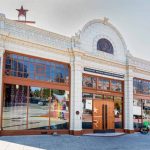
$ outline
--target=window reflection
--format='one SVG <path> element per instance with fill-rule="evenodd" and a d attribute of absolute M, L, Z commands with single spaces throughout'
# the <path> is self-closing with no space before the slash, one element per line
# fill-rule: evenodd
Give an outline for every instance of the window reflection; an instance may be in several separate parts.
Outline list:
<path fill-rule="evenodd" d="M 150 120 L 150 100 L 144 100 L 138 99 L 134 99 L 133 104 L 133 113 L 134 127 L 135 129 L 139 129 L 142 127 L 142 123 L 144 125 L 149 124 Z"/>
<path fill-rule="evenodd" d="M 28 78 L 34 80 L 40 80 L 50 82 L 56 82 L 69 84 L 69 66 L 67 65 L 54 62 L 45 61 L 40 59 L 30 58 L 30 57 L 13 54 L 6 54 L 5 74 L 5 75 L 9 76 L 13 76 L 23 78 Z"/>
<path fill-rule="evenodd" d="M 115 121 L 115 128 L 123 128 L 123 119 L 122 115 L 123 111 L 122 108 L 123 110 L 122 101 L 122 97 L 114 97 L 114 107 Z"/>
<path fill-rule="evenodd" d="M 29 100 L 28 121 L 28 129 L 50 129 L 48 128 L 49 122 L 49 105 L 50 95 L 51 97 L 50 93 L 50 89 L 35 87 L 31 87 L 29 88 L 30 96 Z"/>
<path fill-rule="evenodd" d="M 139 79 L 134 78 L 133 83 L 134 88 L 133 86 L 134 94 L 143 94 L 147 95 L 150 94 L 150 81 L 147 81 Z"/>
<path fill-rule="evenodd" d="M 149 125 L 150 121 L 150 100 L 144 100 L 142 101 L 143 105 L 142 113 L 143 119 L 143 124 L 145 125 Z"/>
<path fill-rule="evenodd" d="M 111 83 L 111 90 L 114 91 L 121 92 L 122 90 L 122 85 L 121 81 L 112 80 Z"/>
<path fill-rule="evenodd" d="M 123 82 L 121 81 L 103 78 L 104 77 L 97 77 L 90 75 L 83 75 L 83 79 L 82 82 L 83 88 L 86 87 L 91 88 L 95 88 L 99 90 L 118 92 L 122 92 L 123 90 L 123 84 L 122 84 Z"/>
<path fill-rule="evenodd" d="M 100 94 L 94 94 L 93 98 L 94 97 L 96 99 L 104 99 L 104 95 Z"/>
<path fill-rule="evenodd" d="M 114 96 L 108 95 L 104 95 L 104 99 L 107 100 L 114 100 Z"/>
<path fill-rule="evenodd" d="M 142 103 L 140 99 L 134 99 L 133 104 L 133 116 L 134 128 L 137 129 L 141 128 L 142 123 L 142 119 L 141 112 Z"/>
<path fill-rule="evenodd" d="M 96 88 L 96 77 L 93 77 L 83 76 L 83 87 L 87 87 Z"/>
<path fill-rule="evenodd" d="M 98 88 L 102 90 L 110 90 L 110 86 L 109 81 L 110 80 L 106 79 L 99 78 L 98 81 Z"/>
<path fill-rule="evenodd" d="M 50 102 L 50 128 L 53 129 L 68 129 L 69 125 L 69 93 L 68 91 L 58 90 L 52 90 L 52 96 Z"/>
<path fill-rule="evenodd" d="M 21 130 L 26 128 L 26 122 L 27 104 L 27 88 L 26 86 L 12 85 L 9 84 L 5 85 L 5 94 L 3 104 L 3 124 L 2 126 L 3 130 Z"/>
<path fill-rule="evenodd" d="M 7 84 L 5 86 L 5 92 L 3 106 L 3 111 L 2 126 L 3 130 L 11 130 L 38 129 L 69 129 L 69 91 L 59 90 L 37 87 L 29 87 L 17 85 L 13 85 Z M 28 92 L 29 98 L 27 95 Z"/>

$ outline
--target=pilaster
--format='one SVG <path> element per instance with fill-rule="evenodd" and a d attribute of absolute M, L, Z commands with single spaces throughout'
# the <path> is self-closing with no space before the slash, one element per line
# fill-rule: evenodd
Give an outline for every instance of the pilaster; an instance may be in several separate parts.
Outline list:
<path fill-rule="evenodd" d="M 81 134 L 82 128 L 82 110 L 83 112 L 82 103 L 82 73 L 81 56 L 73 56 L 71 63 L 71 103 L 70 107 L 71 105 L 70 112 L 71 115 L 70 120 L 70 128 L 71 134 Z"/>
<path fill-rule="evenodd" d="M 3 83 L 2 79 L 3 67 L 3 57 L 5 49 L 4 51 L 4 49 L 0 47 L 0 109 L 1 107 L 0 112 L 0 128 L 1 130 L 1 125 L 2 125 L 1 121 L 2 115 L 2 110 L 1 112 L 2 108 L 2 95 L 3 97 L 2 92 L 3 87 L 2 89 Z"/>
<path fill-rule="evenodd" d="M 125 91 L 124 106 L 125 118 L 124 127 L 127 132 L 132 132 L 134 130 L 133 127 L 133 70 L 128 64 L 127 69 L 127 70 L 125 78 L 125 89 L 124 93 Z"/>

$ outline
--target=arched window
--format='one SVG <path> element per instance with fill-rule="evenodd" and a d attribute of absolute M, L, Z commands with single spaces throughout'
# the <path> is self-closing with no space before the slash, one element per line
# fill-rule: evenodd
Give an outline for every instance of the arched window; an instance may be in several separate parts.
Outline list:
<path fill-rule="evenodd" d="M 104 38 L 100 39 L 99 39 L 97 43 L 97 50 L 98 50 L 108 53 L 113 54 L 114 52 L 113 47 L 110 41 Z"/>

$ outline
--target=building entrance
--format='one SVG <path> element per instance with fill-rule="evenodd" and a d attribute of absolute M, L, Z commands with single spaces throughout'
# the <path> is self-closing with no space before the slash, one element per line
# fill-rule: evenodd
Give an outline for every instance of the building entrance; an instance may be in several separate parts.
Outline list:
<path fill-rule="evenodd" d="M 97 100 L 93 100 L 93 130 L 94 128 L 95 132 L 108 131 L 114 131 L 114 120 L 115 122 L 114 117 L 114 102 L 110 100 L 99 100 L 95 99 Z"/>

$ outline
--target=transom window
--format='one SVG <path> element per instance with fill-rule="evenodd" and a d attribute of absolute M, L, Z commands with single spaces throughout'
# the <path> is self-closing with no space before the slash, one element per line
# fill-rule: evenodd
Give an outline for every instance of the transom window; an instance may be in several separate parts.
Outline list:
<path fill-rule="evenodd" d="M 106 78 L 101 77 L 97 77 L 89 75 L 83 75 L 83 88 L 89 88 L 105 91 L 119 92 L 123 92 L 123 82 L 118 80 Z"/>
<path fill-rule="evenodd" d="M 5 71 L 5 75 L 7 76 L 11 76 L 23 78 L 26 78 L 34 80 L 40 80 L 50 82 L 55 82 L 64 83 L 68 84 L 69 80 L 69 65 L 56 62 L 48 61 L 37 58 L 31 58 L 27 56 L 22 56 L 18 54 L 11 54 L 7 53 L 6 56 Z"/>
<path fill-rule="evenodd" d="M 98 40 L 97 45 L 97 50 L 99 50 L 110 54 L 114 54 L 114 50 L 112 45 L 110 41 L 104 38 L 102 38 Z"/>
<path fill-rule="evenodd" d="M 150 95 L 150 81 L 148 81 L 140 79 L 134 78 L 133 83 L 134 89 L 133 93 L 134 91 L 134 94 L 139 94 Z"/>

